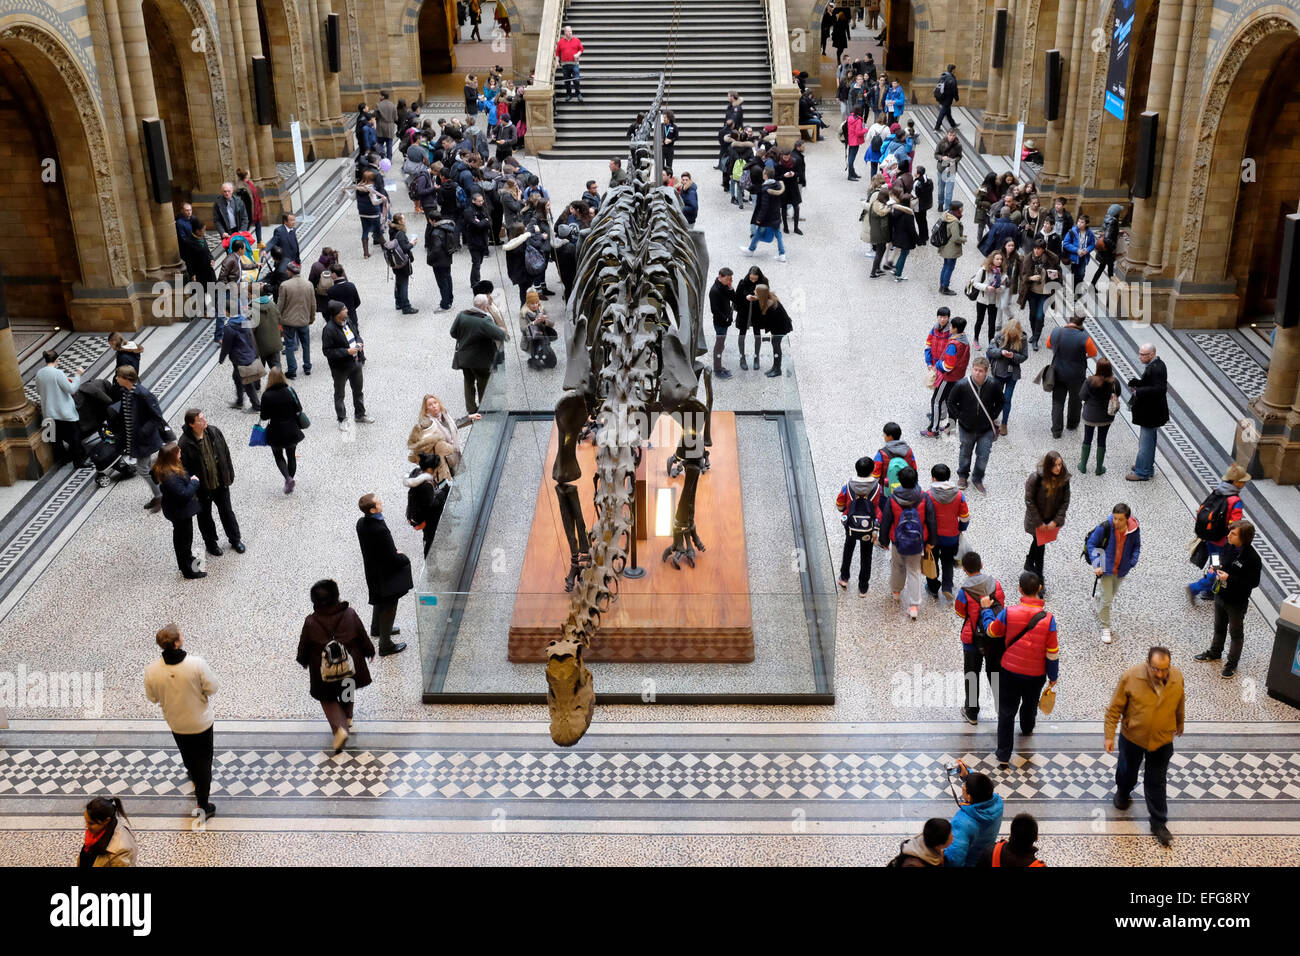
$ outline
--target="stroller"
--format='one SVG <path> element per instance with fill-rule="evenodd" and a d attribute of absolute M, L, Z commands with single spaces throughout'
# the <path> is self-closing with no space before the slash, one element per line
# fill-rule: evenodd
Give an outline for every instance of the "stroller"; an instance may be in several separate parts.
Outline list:
<path fill-rule="evenodd" d="M 114 429 L 117 425 L 116 419 L 120 414 L 120 406 L 115 404 L 110 390 L 111 380 L 106 379 L 84 382 L 73 396 L 79 415 L 79 427 L 90 459 L 96 469 L 95 484 L 102 489 L 115 481 L 130 478 L 136 474 L 136 462 L 120 449 Z"/>

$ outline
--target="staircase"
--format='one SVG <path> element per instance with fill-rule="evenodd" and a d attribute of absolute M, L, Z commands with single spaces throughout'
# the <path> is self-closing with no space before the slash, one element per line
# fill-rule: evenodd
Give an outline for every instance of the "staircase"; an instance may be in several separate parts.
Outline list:
<path fill-rule="evenodd" d="M 583 103 L 565 102 L 562 73 L 557 63 L 555 78 L 555 146 L 542 154 L 550 158 L 614 157 L 627 153 L 626 127 L 650 104 L 657 86 L 659 72 L 668 70 L 669 40 L 675 5 L 680 13 L 666 109 L 672 110 L 681 132 L 676 152 L 678 156 L 715 156 L 717 151 L 717 132 L 723 122 L 728 89 L 737 89 L 744 100 L 745 123 L 755 127 L 772 123 L 771 70 L 763 0 L 649 0 L 570 0 L 562 24 L 570 26 L 585 46 L 581 61 Z"/>

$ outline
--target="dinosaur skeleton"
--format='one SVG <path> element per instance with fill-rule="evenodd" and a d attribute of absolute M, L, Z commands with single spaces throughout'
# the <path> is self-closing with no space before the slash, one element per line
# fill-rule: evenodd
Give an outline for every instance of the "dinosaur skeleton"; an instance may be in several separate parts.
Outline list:
<path fill-rule="evenodd" d="M 635 473 L 652 414 L 670 414 L 682 425 L 682 437 L 668 465 L 669 476 L 685 475 L 673 523 L 673 542 L 661 556 L 675 568 L 695 565 L 696 552 L 706 550 L 694 524 L 695 493 L 700 474 L 708 468 L 712 390 L 711 370 L 699 359 L 705 352 L 701 310 L 706 268 L 673 189 L 651 184 L 653 160 L 646 122 L 633 141 L 629 184 L 610 189 L 581 248 L 573 294 L 564 391 L 554 410 L 560 443 L 552 474 L 571 560 L 565 586 L 574 593 L 560 639 L 549 644 L 546 668 L 552 739 L 561 746 L 576 744 L 590 725 L 594 704 L 593 677 L 581 658 L 599 627 L 601 617 L 618 595 L 618 581 L 628 563 L 634 527 Z M 588 428 L 596 443 L 595 527 L 586 529 L 576 482 L 582 476 L 575 449 Z"/>

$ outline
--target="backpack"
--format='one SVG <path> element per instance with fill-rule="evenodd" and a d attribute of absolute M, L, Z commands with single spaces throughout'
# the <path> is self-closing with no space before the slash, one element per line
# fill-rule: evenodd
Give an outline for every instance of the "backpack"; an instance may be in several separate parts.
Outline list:
<path fill-rule="evenodd" d="M 420 201 L 422 196 L 434 191 L 430 175 L 427 169 L 421 169 L 410 180 L 407 187 L 408 197 L 414 202 Z"/>
<path fill-rule="evenodd" d="M 900 486 L 899 472 L 910 466 L 905 456 L 890 456 L 884 468 L 885 481 L 883 486 L 882 493 L 885 497 L 892 497 L 894 490 Z"/>
<path fill-rule="evenodd" d="M 891 498 L 891 507 L 895 508 L 895 520 L 893 530 L 894 544 L 900 555 L 909 556 L 920 555 L 924 551 L 925 531 L 920 512 L 923 501 L 914 506 L 902 506 Z"/>
<path fill-rule="evenodd" d="M 1091 560 L 1088 546 L 1088 542 L 1092 535 L 1098 528 L 1102 529 L 1102 534 L 1099 545 L 1100 549 L 1104 552 L 1109 543 L 1111 525 L 1109 520 L 1102 522 L 1085 536 L 1082 552 L 1082 560 L 1091 567 Z"/>
<path fill-rule="evenodd" d="M 881 135 L 878 131 L 872 138 L 870 142 L 870 148 L 873 153 L 879 154 L 883 145 L 883 140 Z"/>
<path fill-rule="evenodd" d="M 532 274 L 538 274 L 545 272 L 547 259 L 533 244 L 529 243 L 525 247 L 524 260 L 527 271 Z"/>
<path fill-rule="evenodd" d="M 853 497 L 844 513 L 844 525 L 849 535 L 856 540 L 874 541 L 876 529 L 876 513 L 870 497 Z"/>
<path fill-rule="evenodd" d="M 977 602 L 978 612 L 971 624 L 971 631 L 972 645 L 983 654 L 987 654 L 992 645 L 993 641 L 997 639 L 988 634 L 983 622 L 984 610 Z M 996 600 L 996 596 L 990 595 L 992 602 L 988 610 L 992 611 L 995 618 L 1004 609 L 1004 605 Z"/>
<path fill-rule="evenodd" d="M 463 207 L 467 205 L 468 201 L 468 197 L 462 185 L 456 184 L 456 198 L 458 206 Z"/>
<path fill-rule="evenodd" d="M 336 683 L 353 676 L 355 672 L 351 658 L 346 649 L 331 634 L 331 639 L 325 646 L 321 653 L 320 674 L 322 681 L 329 683 Z"/>
<path fill-rule="evenodd" d="M 390 269 L 395 272 L 407 268 L 410 264 L 410 257 L 406 250 L 402 248 L 399 240 L 395 238 L 385 241 L 382 245 L 382 253 L 385 261 Z"/>
<path fill-rule="evenodd" d="M 1201 504 L 1196 515 L 1194 531 L 1196 537 L 1208 542 L 1222 540 L 1228 534 L 1228 517 L 1230 497 L 1216 490 L 1212 492 Z"/>
<path fill-rule="evenodd" d="M 946 88 L 946 83 L 944 79 L 941 79 L 935 87 L 933 91 L 934 99 L 937 101 L 941 102 Z"/>
<path fill-rule="evenodd" d="M 949 240 L 948 232 L 945 219 L 939 218 L 931 228 L 929 240 L 930 244 L 935 247 L 941 247 L 947 244 Z"/>
<path fill-rule="evenodd" d="M 740 185 L 742 189 L 748 191 L 752 185 L 752 180 L 750 168 L 746 166 L 741 174 L 739 178 Z"/>
<path fill-rule="evenodd" d="M 847 121 L 841 123 L 838 133 L 838 138 L 840 142 L 847 145 L 848 139 L 848 134 Z"/>
<path fill-rule="evenodd" d="M 746 165 L 743 159 L 737 158 L 733 165 L 731 173 L 731 179 L 735 181 L 739 181 L 743 182 L 743 177 Z"/>

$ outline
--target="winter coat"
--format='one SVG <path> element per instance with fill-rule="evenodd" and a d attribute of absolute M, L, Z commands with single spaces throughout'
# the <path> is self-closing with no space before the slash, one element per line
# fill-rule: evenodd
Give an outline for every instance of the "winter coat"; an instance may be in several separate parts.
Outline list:
<path fill-rule="evenodd" d="M 1071 264 L 1081 264 L 1086 265 L 1095 246 L 1095 236 L 1089 227 L 1082 230 L 1082 234 L 1077 227 L 1070 230 L 1064 237 L 1062 241 L 1062 250 L 1063 256 L 1068 255 Z"/>
<path fill-rule="evenodd" d="M 1113 423 L 1115 416 L 1109 413 L 1108 406 L 1111 395 L 1121 395 L 1119 383 L 1114 378 L 1104 382 L 1098 387 L 1092 386 L 1093 376 L 1088 376 L 1079 391 L 1082 402 L 1082 421 L 1084 425 L 1101 426 L 1108 426 Z"/>
<path fill-rule="evenodd" d="M 397 600 L 413 588 L 410 559 L 397 551 L 391 532 L 382 514 L 365 514 L 357 521 L 356 530 L 362 556 L 368 590 L 368 604 L 375 605 Z"/>
<path fill-rule="evenodd" d="M 780 212 L 781 208 L 781 198 L 784 188 L 778 180 L 764 182 L 756 203 L 751 222 L 758 227 L 779 228 L 781 224 Z"/>
<path fill-rule="evenodd" d="M 941 358 L 953 333 L 951 324 L 940 325 L 936 324 L 930 331 L 927 336 L 924 356 L 927 367 L 933 367 Z"/>
<path fill-rule="evenodd" d="M 1183 676 L 1179 668 L 1171 667 L 1164 685 L 1158 690 L 1144 661 L 1130 668 L 1121 675 L 1104 719 L 1104 740 L 1113 741 L 1119 724 L 1122 737 L 1144 750 L 1152 751 L 1172 743 L 1176 735 L 1185 731 L 1185 689 Z"/>
<path fill-rule="evenodd" d="M 892 115 L 896 117 L 900 116 L 906 109 L 907 101 L 905 92 L 901 85 L 892 88 L 885 94 L 885 102 L 886 110 Z"/>
<path fill-rule="evenodd" d="M 346 306 L 349 320 L 355 324 L 359 319 L 358 311 L 361 299 L 355 284 L 346 278 L 336 278 L 327 296 L 328 300 L 340 302 Z"/>
<path fill-rule="evenodd" d="M 1123 578 L 1132 570 L 1139 560 L 1141 548 L 1139 522 L 1131 515 L 1127 520 L 1122 553 L 1118 557 L 1118 570 L 1116 550 L 1118 541 L 1112 513 L 1105 521 L 1098 524 L 1089 535 L 1086 541 L 1086 548 L 1092 568 L 1100 568 L 1104 574 L 1111 574 Z M 1101 545 L 1104 537 L 1106 545 Z"/>
<path fill-rule="evenodd" d="M 1106 264 L 1113 263 L 1117 257 L 1117 248 L 1119 240 L 1120 226 L 1120 219 L 1123 208 L 1120 204 L 1110 204 L 1097 239 L 1095 254 L 1098 264 Z"/>
<path fill-rule="evenodd" d="M 164 444 L 164 434 L 168 427 L 157 399 L 144 385 L 137 384 L 129 392 L 115 382 L 110 388 L 109 393 L 117 408 L 115 415 L 110 408 L 110 417 L 114 431 L 124 430 L 125 426 L 120 406 L 128 402 L 132 402 L 133 426 L 129 456 L 139 459 L 148 457 L 159 450 Z"/>
<path fill-rule="evenodd" d="M 734 312 L 733 290 L 716 279 L 710 287 L 708 295 L 712 320 L 716 329 L 725 329 L 732 324 Z"/>
<path fill-rule="evenodd" d="M 353 347 L 363 342 L 353 322 L 345 320 L 342 324 L 332 319 L 326 323 L 321 335 L 321 349 L 327 360 L 331 370 L 350 370 L 365 361 L 364 353 L 360 350 L 354 355 L 349 354 L 349 347 L 345 326 L 353 335 Z"/>
<path fill-rule="evenodd" d="M 918 242 L 915 216 L 909 207 L 897 204 L 892 206 L 889 215 L 890 241 L 898 250 L 910 250 L 915 248 Z"/>
<path fill-rule="evenodd" d="M 770 304 L 767 312 L 761 311 L 756 301 L 752 318 L 754 327 L 773 335 L 786 335 L 792 333 L 792 324 L 789 316 L 781 303 L 777 302 Z"/>
<path fill-rule="evenodd" d="M 950 336 L 935 365 L 940 381 L 957 382 L 966 376 L 971 353 L 971 344 L 965 333 L 961 332 Z"/>
<path fill-rule="evenodd" d="M 1005 335 L 1001 330 L 988 347 L 986 353 L 990 363 L 990 373 L 992 377 L 1002 380 L 1010 379 L 1018 381 L 1021 376 L 1021 364 L 1028 359 L 1028 342 L 1022 333 L 1018 349 L 1012 349 L 1007 346 Z M 1013 351 L 1013 358 L 1008 358 L 1002 355 L 1002 350 Z"/>
<path fill-rule="evenodd" d="M 1097 355 L 1098 351 L 1094 341 L 1088 333 L 1078 326 L 1067 324 L 1065 327 L 1051 330 L 1048 334 L 1045 345 L 1052 353 L 1051 363 L 1054 370 L 1057 383 L 1064 384 L 1077 392 L 1087 375 L 1088 359 Z"/>
<path fill-rule="evenodd" d="M 433 223 L 427 223 L 425 235 L 426 263 L 432 267 L 451 267 L 455 250 L 458 244 L 455 221 L 445 218 Z"/>
<path fill-rule="evenodd" d="M 114 829 L 103 852 L 94 856 L 90 867 L 132 867 L 136 865 L 138 849 L 136 840 L 126 820 L 120 815 L 114 818 Z"/>
<path fill-rule="evenodd" d="M 1146 364 L 1141 377 L 1130 380 L 1129 386 L 1132 391 L 1131 407 L 1133 424 L 1140 427 L 1159 428 L 1169 421 L 1169 411 L 1167 397 L 1167 369 L 1161 358 L 1157 357 Z"/>
<path fill-rule="evenodd" d="M 265 428 L 268 445 L 274 447 L 287 447 L 299 444 L 305 437 L 298 420 L 301 404 L 293 389 L 286 384 L 269 386 L 262 394 L 260 418 L 268 422 Z"/>
<path fill-rule="evenodd" d="M 953 842 L 944 852 L 944 865 L 950 867 L 973 867 L 983 852 L 992 847 L 997 839 L 1003 815 L 1003 800 L 996 792 L 990 799 L 978 804 L 962 804 L 951 820 Z"/>
<path fill-rule="evenodd" d="M 351 657 L 354 670 L 349 689 L 354 690 L 368 686 L 372 681 L 367 662 L 375 656 L 375 649 L 360 618 L 346 601 L 337 605 L 316 610 L 305 618 L 299 641 L 296 658 L 298 664 L 308 669 L 310 677 L 310 694 L 313 699 L 326 702 L 339 701 L 344 681 L 326 682 L 321 679 L 320 668 L 322 653 L 331 640 L 337 640 Z"/>
<path fill-rule="evenodd" d="M 316 309 L 315 293 L 309 280 L 301 275 L 290 277 L 280 284 L 276 303 L 280 313 L 279 322 L 283 328 L 296 328 L 309 326 L 314 320 Z"/>
<path fill-rule="evenodd" d="M 901 845 L 898 857 L 898 867 L 940 867 L 944 865 L 944 851 L 940 849 L 932 849 L 925 844 L 923 833 L 912 838 Z"/>
<path fill-rule="evenodd" d="M 937 540 L 937 524 L 932 502 L 919 487 L 909 488 L 898 486 L 889 498 L 882 498 L 880 505 L 879 541 L 883 547 L 896 543 L 897 522 L 903 509 L 915 507 L 921 520 L 923 541 L 931 546 Z M 895 504 L 900 515 L 895 516 Z"/>
<path fill-rule="evenodd" d="M 956 259 L 961 257 L 962 248 L 966 238 L 962 221 L 950 212 L 944 212 L 943 221 L 947 224 L 948 236 L 948 242 L 938 249 L 941 259 Z"/>
<path fill-rule="evenodd" d="M 197 495 L 199 484 L 188 475 L 173 473 L 169 473 L 158 482 L 161 494 L 163 516 L 169 521 L 174 523 L 188 520 L 198 514 L 200 505 Z"/>
<path fill-rule="evenodd" d="M 847 126 L 846 133 L 848 146 L 860 146 L 866 141 L 867 129 L 862 120 L 856 113 L 851 113 L 847 119 Z"/>
<path fill-rule="evenodd" d="M 1024 530 L 1031 535 L 1035 534 L 1036 530 L 1049 522 L 1054 522 L 1059 528 L 1064 526 L 1070 500 L 1070 484 L 1068 472 L 1062 464 L 1063 471 L 1062 480 L 1054 493 L 1050 493 L 1044 481 L 1040 463 L 1039 469 L 1026 480 L 1025 487 L 1025 507 Z"/>
<path fill-rule="evenodd" d="M 250 327 L 253 331 L 255 346 L 259 357 L 265 360 L 277 355 L 283 348 L 280 311 L 269 295 L 263 295 L 253 302 L 250 309 Z"/>
<path fill-rule="evenodd" d="M 202 657 L 189 654 L 182 649 L 167 649 L 145 668 L 145 689 L 147 700 L 161 706 L 164 718 L 173 733 L 185 735 L 203 733 L 213 725 L 214 719 L 211 697 L 219 687 L 210 667 Z"/>
<path fill-rule="evenodd" d="M 867 204 L 867 219 L 870 244 L 874 246 L 888 243 L 890 239 L 889 212 L 889 193 L 882 188 L 870 197 Z"/>
<path fill-rule="evenodd" d="M 235 366 L 251 366 L 258 357 L 252 333 L 246 324 L 231 322 L 225 326 L 219 353 L 219 363 L 225 361 L 228 356 Z"/>
<path fill-rule="evenodd" d="M 1218 595 L 1224 602 L 1233 607 L 1243 607 L 1248 603 L 1251 593 L 1260 583 L 1262 567 L 1261 559 L 1252 544 L 1239 549 L 1229 543 L 1222 546 L 1220 568 L 1228 573 L 1228 579 L 1221 587 Z"/>
<path fill-rule="evenodd" d="M 466 205 L 461 215 L 461 233 L 466 246 L 469 250 L 487 253 L 489 244 L 489 235 L 491 228 L 491 219 L 485 202 L 484 207 L 478 207 L 472 202 Z"/>
<path fill-rule="evenodd" d="M 222 487 L 229 487 L 234 483 L 235 473 L 227 443 L 221 430 L 214 425 L 209 425 L 205 428 L 203 441 L 199 439 L 190 425 L 184 425 L 178 441 L 182 464 L 188 475 L 198 477 L 202 490 L 210 492 Z M 203 446 L 205 442 L 216 463 L 216 485 L 210 485 L 206 476 L 203 459 Z"/>
<path fill-rule="evenodd" d="M 389 241 L 395 241 L 397 246 L 406 257 L 406 265 L 392 270 L 395 276 L 400 275 L 410 276 L 413 270 L 413 261 L 412 252 L 414 247 L 404 230 L 390 224 L 389 231 Z"/>
<path fill-rule="evenodd" d="M 979 389 L 977 402 L 973 379 L 968 376 L 958 382 L 950 391 L 948 401 L 950 417 L 957 422 L 962 430 L 980 436 L 994 428 L 993 422 L 1001 411 L 1004 399 L 1003 389 L 990 375 Z"/>
<path fill-rule="evenodd" d="M 961 532 L 967 529 L 969 521 L 969 508 L 965 495 L 950 481 L 932 482 L 926 493 L 930 500 L 935 515 L 938 543 L 945 545 L 957 545 Z"/>
<path fill-rule="evenodd" d="M 448 332 L 457 342 L 453 360 L 453 369 L 491 369 L 497 353 L 497 342 L 507 339 L 507 332 L 496 325 L 491 316 L 471 307 L 458 313 Z"/>
<path fill-rule="evenodd" d="M 1030 293 L 1045 294 L 1047 284 L 1060 281 L 1061 266 L 1059 257 L 1047 249 L 1043 249 L 1041 258 L 1036 258 L 1032 249 L 1021 258 L 1019 283 L 1018 306 L 1024 307 Z M 1056 280 L 1050 277 L 1049 272 L 1056 272 Z M 1033 276 L 1040 276 L 1039 280 L 1034 280 Z"/>
<path fill-rule="evenodd" d="M 979 291 L 978 302 L 991 305 L 997 304 L 1005 286 L 1009 280 L 1005 271 L 992 270 L 982 267 L 973 279 L 973 287 Z M 997 281 L 996 287 L 994 283 L 995 277 Z"/>
<path fill-rule="evenodd" d="M 699 212 L 698 189 L 696 184 L 692 183 L 690 187 L 681 191 L 680 196 L 683 204 L 684 214 L 687 222 L 693 225 L 695 222 Z"/>
<path fill-rule="evenodd" d="M 1005 594 L 1000 583 L 991 575 L 982 572 L 965 577 L 958 588 L 954 601 L 954 611 L 963 621 L 960 637 L 963 644 L 970 645 L 973 640 L 972 631 L 973 623 L 982 612 L 980 598 L 987 596 L 992 597 L 999 605 L 1005 605 Z"/>
<path fill-rule="evenodd" d="M 1015 223 L 1009 218 L 1005 216 L 994 221 L 983 241 L 979 246 L 979 250 L 986 256 L 990 254 L 995 250 L 1002 248 L 1008 239 L 1014 240 L 1018 238 L 1018 229 Z"/>
<path fill-rule="evenodd" d="M 67 422 L 75 421 L 79 418 L 74 395 L 81 382 L 80 376 L 74 375 L 70 377 L 55 365 L 46 365 L 38 371 L 35 378 L 41 405 L 41 413 L 44 418 Z"/>
<path fill-rule="evenodd" d="M 753 325 L 757 328 L 753 320 L 758 310 L 757 302 L 749 300 L 748 296 L 753 295 L 757 284 L 766 284 L 766 279 L 761 283 L 751 282 L 747 271 L 735 285 L 734 297 L 735 309 L 735 322 L 737 331 L 743 334 Z"/>
<path fill-rule="evenodd" d="M 916 178 L 913 185 L 913 194 L 916 200 L 917 210 L 923 212 L 933 208 L 934 182 L 923 174 L 919 174 Z M 924 237 L 927 241 L 929 237 Z"/>

